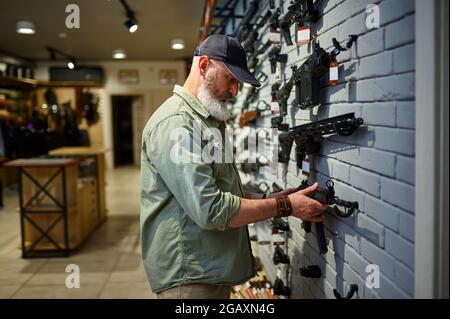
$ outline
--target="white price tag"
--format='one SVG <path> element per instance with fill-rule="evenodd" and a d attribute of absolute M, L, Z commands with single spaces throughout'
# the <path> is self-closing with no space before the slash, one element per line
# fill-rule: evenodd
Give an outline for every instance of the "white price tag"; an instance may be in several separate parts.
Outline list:
<path fill-rule="evenodd" d="M 300 46 L 307 44 L 310 42 L 310 26 L 304 26 L 302 27 L 297 27 L 297 45 Z"/>
<path fill-rule="evenodd" d="M 272 112 L 279 112 L 279 105 L 277 101 L 272 101 L 271 104 L 271 108 Z"/>
<path fill-rule="evenodd" d="M 276 81 L 281 80 L 281 68 L 280 63 L 277 62 L 276 64 L 275 79 L 278 80 Z"/>
<path fill-rule="evenodd" d="M 310 172 L 310 164 L 308 160 L 303 160 L 302 163 L 302 174 L 305 175 L 309 176 Z"/>
<path fill-rule="evenodd" d="M 269 35 L 269 39 L 272 44 L 279 44 L 281 41 L 281 34 L 279 29 L 272 28 L 270 31 Z"/>
<path fill-rule="evenodd" d="M 331 66 L 329 70 L 329 81 L 332 82 L 332 81 L 334 82 L 338 81 L 339 78 L 338 73 L 338 65 L 334 65 L 336 66 Z"/>
<path fill-rule="evenodd" d="M 279 245 L 284 244 L 285 241 L 284 236 L 283 236 L 280 234 L 273 234 L 272 237 L 272 242 L 275 244 Z"/>

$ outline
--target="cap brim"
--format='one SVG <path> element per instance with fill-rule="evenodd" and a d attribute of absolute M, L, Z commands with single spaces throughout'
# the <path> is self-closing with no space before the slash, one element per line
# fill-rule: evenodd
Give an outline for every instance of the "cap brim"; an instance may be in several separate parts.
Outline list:
<path fill-rule="evenodd" d="M 237 79 L 241 82 L 247 83 L 257 87 L 261 86 L 261 83 L 252 75 L 248 69 L 237 66 L 224 62 L 224 64 L 228 71 Z"/>

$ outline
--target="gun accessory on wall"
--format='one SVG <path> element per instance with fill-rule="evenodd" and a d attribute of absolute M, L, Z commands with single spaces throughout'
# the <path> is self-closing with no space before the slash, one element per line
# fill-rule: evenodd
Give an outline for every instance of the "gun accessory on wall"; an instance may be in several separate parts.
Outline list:
<path fill-rule="evenodd" d="M 272 44 L 268 39 L 266 42 L 261 48 L 254 50 L 253 54 L 248 58 L 248 66 L 251 71 L 253 69 L 258 65 L 259 61 L 259 56 L 265 53 L 267 50 Z"/>
<path fill-rule="evenodd" d="M 237 30 L 236 35 L 237 39 L 241 42 L 246 38 L 247 38 L 251 31 L 253 26 L 250 22 L 256 13 L 257 10 L 259 6 L 259 1 L 255 0 L 253 0 L 250 4 L 249 8 L 242 19 L 240 24 Z"/>
<path fill-rule="evenodd" d="M 318 187 L 316 191 L 307 196 L 318 201 L 324 204 L 331 205 L 336 205 L 344 207 L 347 211 L 343 213 L 336 207 L 334 207 L 334 213 L 340 217 L 346 218 L 350 216 L 357 211 L 358 207 L 358 202 L 354 202 L 346 201 L 342 200 L 335 196 L 334 184 L 330 179 L 326 184 L 327 188 L 322 188 Z M 316 232 L 316 237 L 319 249 L 320 254 L 324 254 L 328 251 L 323 222 L 315 222 Z M 306 233 L 311 232 L 311 222 L 303 221 L 302 226 Z M 306 188 L 310 186 L 306 180 L 301 183 L 298 189 L 301 190 Z"/>
<path fill-rule="evenodd" d="M 313 0 L 293 0 L 289 6 L 287 12 L 281 19 L 279 23 L 280 28 L 282 36 L 286 42 L 287 46 L 289 46 L 293 44 L 291 37 L 290 27 L 293 23 L 297 23 L 299 26 L 303 26 L 305 23 L 309 23 L 317 21 L 318 17 L 318 13 L 314 8 Z"/>
<path fill-rule="evenodd" d="M 334 205 L 332 212 L 336 214 L 338 217 L 345 218 L 349 217 L 353 214 L 358 211 L 359 205 L 357 201 L 347 201 L 341 199 L 335 195 L 334 183 L 331 179 L 326 182 L 326 188 L 318 187 L 316 191 L 308 196 L 324 204 L 330 205 Z M 306 188 L 310 186 L 306 180 L 304 180 L 301 185 L 298 189 L 301 190 Z M 344 212 L 340 211 L 337 206 L 340 206 L 344 208 Z"/>
<path fill-rule="evenodd" d="M 256 119 L 260 117 L 262 112 L 269 110 L 270 110 L 270 105 L 266 102 L 262 100 L 259 100 L 255 110 L 251 111 L 243 112 L 239 119 L 239 127 L 242 128 L 248 124 L 253 123 Z"/>
<path fill-rule="evenodd" d="M 269 20 L 272 14 L 271 11 L 267 11 L 265 15 L 263 16 L 259 16 L 253 28 L 242 42 L 242 45 L 245 51 L 249 53 L 253 53 L 255 50 L 255 44 L 259 36 L 259 29 L 260 29 L 266 25 L 266 24 Z"/>
<path fill-rule="evenodd" d="M 287 54 L 280 54 L 281 50 L 281 45 L 274 45 L 268 54 L 269 59 L 271 68 L 271 72 L 273 75 L 276 71 L 277 62 L 284 63 L 288 62 L 287 61 Z"/>
<path fill-rule="evenodd" d="M 297 166 L 300 170 L 302 167 L 302 162 L 306 155 L 317 154 L 320 150 L 321 140 L 324 135 L 336 134 L 342 136 L 349 136 L 353 134 L 363 122 L 363 118 L 355 118 L 354 113 L 347 113 L 347 114 L 309 123 L 291 128 L 288 132 L 282 132 L 279 136 L 279 144 L 280 148 L 279 157 L 279 162 L 284 163 L 288 163 L 294 140 L 296 145 L 296 156 Z"/>
<path fill-rule="evenodd" d="M 320 79 L 323 75 L 327 74 L 330 68 L 338 65 L 336 58 L 341 52 L 349 49 L 357 39 L 357 35 L 350 35 L 347 43 L 346 48 L 342 47 L 334 37 L 332 40 L 335 47 L 330 53 L 326 52 L 322 47 L 321 49 L 319 42 L 315 42 L 313 53 L 308 58 L 300 67 L 300 77 L 299 81 L 300 85 L 299 92 L 296 96 L 296 104 L 301 109 L 309 108 L 320 105 Z M 336 77 L 335 83 L 337 83 L 337 79 Z"/>

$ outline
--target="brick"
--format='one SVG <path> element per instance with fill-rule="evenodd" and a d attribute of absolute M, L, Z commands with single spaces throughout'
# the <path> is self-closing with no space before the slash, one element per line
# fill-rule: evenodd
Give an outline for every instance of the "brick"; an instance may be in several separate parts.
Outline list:
<path fill-rule="evenodd" d="M 377 127 L 375 129 L 375 147 L 378 149 L 399 153 L 405 155 L 413 156 L 415 153 L 415 132 L 412 130 Z"/>
<path fill-rule="evenodd" d="M 406 74 L 396 75 L 385 77 L 362 80 L 358 81 L 356 87 L 356 97 L 358 101 L 362 102 L 366 101 L 370 102 L 377 101 L 383 101 L 412 99 L 415 95 L 415 78 L 413 73 L 404 73 Z"/>
<path fill-rule="evenodd" d="M 413 12 L 415 6 L 414 1 L 410 0 L 388 0 L 381 2 L 380 7 L 380 25 L 385 25 L 402 17 Z"/>
<path fill-rule="evenodd" d="M 348 176 L 349 169 L 348 165 L 344 164 L 341 163 L 333 159 L 329 158 L 325 160 L 324 161 L 325 157 L 321 157 L 318 171 L 328 176 L 333 176 L 333 179 L 339 179 L 345 182 L 348 182 L 348 180 L 349 174 Z"/>
<path fill-rule="evenodd" d="M 375 77 L 390 75 L 393 69 L 393 56 L 392 52 L 388 51 L 384 51 L 384 52 L 366 57 L 360 59 L 359 64 L 358 75 L 358 79 L 370 78 Z"/>
<path fill-rule="evenodd" d="M 396 102 L 385 102 L 383 103 L 368 103 L 362 104 L 362 116 L 365 125 L 372 125 L 383 126 L 396 127 Z"/>
<path fill-rule="evenodd" d="M 399 73 L 403 72 L 414 71 L 415 69 L 415 44 L 411 44 L 395 49 L 393 53 L 394 59 L 393 58 L 394 73 Z"/>
<path fill-rule="evenodd" d="M 339 36 L 337 27 L 333 27 L 335 28 L 329 29 L 326 32 L 319 34 L 317 38 L 319 42 L 321 47 L 326 50 L 330 49 L 333 45 L 332 40 L 332 38 L 338 38 Z"/>
<path fill-rule="evenodd" d="M 321 95 L 320 98 L 321 103 L 325 104 L 330 103 L 335 103 L 346 102 L 349 100 L 348 89 L 345 83 L 342 84 L 334 86 L 329 86 L 323 90 Z"/>
<path fill-rule="evenodd" d="M 316 156 L 312 164 L 314 168 L 314 170 L 319 171 L 319 172 L 328 176 L 334 176 L 334 174 L 332 170 L 332 162 L 333 160 L 329 158 L 321 156 Z"/>
<path fill-rule="evenodd" d="M 359 57 L 363 57 L 374 54 L 378 53 L 384 50 L 384 28 L 380 28 L 370 32 L 358 38 L 357 45 L 357 52 Z"/>
<path fill-rule="evenodd" d="M 360 242 L 358 236 L 358 235 L 354 229 L 350 227 L 346 224 L 342 222 L 341 223 L 337 223 L 336 228 L 339 238 L 343 240 L 346 243 L 357 251 L 361 250 L 360 249 Z"/>
<path fill-rule="evenodd" d="M 364 279 L 367 274 L 365 270 L 367 266 L 369 263 L 357 252 L 352 248 L 348 246 L 346 246 L 345 253 L 345 260 L 348 265 L 360 276 Z"/>
<path fill-rule="evenodd" d="M 329 104 L 326 108 L 324 107 L 319 109 L 319 111 L 317 115 L 317 120 L 321 120 L 340 115 L 348 113 L 355 113 L 355 117 L 361 117 L 361 104 L 357 103 L 335 103 L 331 104 Z"/>
<path fill-rule="evenodd" d="M 360 148 L 360 166 L 363 168 L 391 177 L 395 177 L 395 155 L 391 153 L 369 148 Z"/>
<path fill-rule="evenodd" d="M 403 213 L 403 212 L 399 214 L 399 231 L 400 235 L 412 242 L 416 241 L 415 240 L 415 220 L 414 216 L 408 213 Z"/>
<path fill-rule="evenodd" d="M 365 12 L 367 4 L 371 4 L 375 1 L 371 0 L 360 0 L 358 1 L 343 1 L 341 5 L 337 6 L 334 10 L 330 11 L 329 14 L 333 21 L 333 25 L 338 25 L 360 12 Z"/>
<path fill-rule="evenodd" d="M 397 47 L 410 42 L 414 41 L 415 37 L 415 21 L 413 15 L 404 18 L 396 22 L 386 26 L 385 33 L 385 48 L 387 49 Z"/>
<path fill-rule="evenodd" d="M 415 127 L 415 102 L 413 101 L 406 101 L 404 102 L 399 102 L 398 101 L 396 111 L 397 109 L 397 114 L 396 118 L 397 122 L 397 126 L 403 128 L 409 128 L 414 129 Z"/>
<path fill-rule="evenodd" d="M 330 299 L 335 299 L 335 297 L 333 291 L 335 286 L 331 285 L 328 281 L 324 280 L 323 283 L 324 294 L 325 298 Z"/>
<path fill-rule="evenodd" d="M 338 275 L 334 269 L 332 269 L 328 264 L 323 267 L 321 267 L 322 273 L 322 278 L 324 282 L 326 281 L 334 287 L 336 286 L 336 279 L 338 276 Z"/>
<path fill-rule="evenodd" d="M 414 245 L 410 242 L 404 239 L 390 230 L 386 230 L 386 235 L 385 233 L 386 239 L 385 238 L 386 251 L 390 254 L 402 262 L 411 269 L 414 269 Z"/>
<path fill-rule="evenodd" d="M 381 198 L 387 202 L 399 207 L 410 212 L 414 212 L 415 202 L 415 188 L 407 184 L 393 180 L 382 177 L 380 177 L 381 185 Z"/>
<path fill-rule="evenodd" d="M 379 266 L 380 271 L 390 278 L 394 280 L 395 268 L 395 263 L 396 263 L 395 259 L 391 256 L 384 250 L 378 247 L 363 237 L 361 237 L 361 255 L 367 260 L 371 263 L 375 264 Z"/>
<path fill-rule="evenodd" d="M 346 20 L 345 21 L 345 22 L 339 25 L 339 37 L 338 41 L 341 41 L 347 38 L 350 34 L 354 34 L 358 35 L 362 34 L 366 32 L 366 27 L 365 23 L 366 17 L 366 13 L 364 10 L 364 12 Z"/>
<path fill-rule="evenodd" d="M 356 217 L 355 229 L 363 236 L 378 246 L 382 248 L 384 247 L 384 238 L 385 240 L 384 228 L 381 224 L 359 212 Z"/>
<path fill-rule="evenodd" d="M 359 205 L 359 209 L 362 210 L 364 209 L 363 204 L 364 206 L 364 199 L 365 193 L 343 183 L 338 181 L 334 181 L 334 186 L 336 194 L 339 198 L 344 199 L 348 201 L 357 201 Z M 352 220 L 351 216 L 350 218 L 338 219 L 340 221 Z"/>
<path fill-rule="evenodd" d="M 414 295 L 414 285 L 415 281 L 414 274 L 411 270 L 402 264 L 397 262 L 395 266 L 395 284 L 404 291 L 411 296 Z"/>
<path fill-rule="evenodd" d="M 402 290 L 393 282 L 384 275 L 380 273 L 380 288 L 375 290 L 378 294 L 379 293 L 382 298 L 389 299 L 409 299 L 412 297 L 411 296 L 407 294 Z"/>
<path fill-rule="evenodd" d="M 396 169 L 396 175 L 398 180 L 405 182 L 412 185 L 415 185 L 415 158 L 405 157 L 399 155 L 397 158 Z"/>
<path fill-rule="evenodd" d="M 364 199 L 364 213 L 377 221 L 383 225 L 395 231 L 399 230 L 399 217 L 402 211 L 395 207 L 379 199 L 374 197 L 367 194 Z"/>
<path fill-rule="evenodd" d="M 379 176 L 362 169 L 354 167 L 350 167 L 350 184 L 355 187 L 363 190 L 377 197 L 381 196 L 380 195 L 380 187 Z"/>
<path fill-rule="evenodd" d="M 363 293 L 364 299 L 381 299 L 381 297 L 376 291 L 376 289 L 371 289 L 364 286 L 364 291 Z"/>

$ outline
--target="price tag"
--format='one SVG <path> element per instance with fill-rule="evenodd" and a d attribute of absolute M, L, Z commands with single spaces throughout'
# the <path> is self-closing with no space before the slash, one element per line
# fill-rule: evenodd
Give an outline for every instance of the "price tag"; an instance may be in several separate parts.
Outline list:
<path fill-rule="evenodd" d="M 310 26 L 301 26 L 303 27 L 298 26 L 297 29 L 297 46 L 299 46 L 299 47 L 306 44 L 309 44 L 311 38 L 310 35 L 311 34 L 310 30 Z"/>
<path fill-rule="evenodd" d="M 331 62 L 329 68 L 329 81 L 330 85 L 336 85 L 338 82 L 339 77 L 338 72 L 338 63 L 336 62 Z"/>
<path fill-rule="evenodd" d="M 271 104 L 271 108 L 272 112 L 274 112 L 278 113 L 279 111 L 279 105 L 277 101 L 272 101 Z"/>
<path fill-rule="evenodd" d="M 280 63 L 277 62 L 276 65 L 275 76 L 275 80 L 277 81 L 281 81 L 281 68 Z"/>
<path fill-rule="evenodd" d="M 302 162 L 302 174 L 308 176 L 310 175 L 310 163 L 308 159 L 304 159 Z"/>
<path fill-rule="evenodd" d="M 275 246 L 282 245 L 285 243 L 284 237 L 279 233 L 277 234 L 273 234 L 272 237 L 272 241 Z"/>
<path fill-rule="evenodd" d="M 272 44 L 279 44 L 281 41 L 281 34 L 279 29 L 277 28 L 271 28 L 269 35 L 269 39 Z"/>

